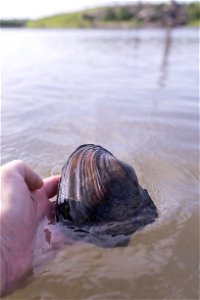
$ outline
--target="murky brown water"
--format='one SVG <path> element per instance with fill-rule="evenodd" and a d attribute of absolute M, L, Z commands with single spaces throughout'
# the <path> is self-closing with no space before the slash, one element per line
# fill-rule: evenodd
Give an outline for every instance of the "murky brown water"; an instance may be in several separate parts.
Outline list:
<path fill-rule="evenodd" d="M 102 249 L 90 244 L 76 244 L 62 248 L 55 257 L 42 264 L 35 265 L 33 276 L 28 284 L 7 297 L 9 299 L 85 299 L 89 300 L 128 299 L 199 299 L 199 225 L 198 130 L 198 29 L 177 29 L 168 34 L 165 30 L 61 30 L 37 31 L 21 30 L 3 30 L 2 35 L 2 163 L 16 158 L 24 160 L 42 176 L 48 176 L 57 172 L 74 149 L 82 143 L 92 143 L 101 144 L 119 158 L 133 165 L 143 187 L 147 188 L 159 211 L 159 220 L 132 236 L 129 246 L 110 249 Z M 48 254 L 41 250 L 39 260 L 43 261 Z"/>

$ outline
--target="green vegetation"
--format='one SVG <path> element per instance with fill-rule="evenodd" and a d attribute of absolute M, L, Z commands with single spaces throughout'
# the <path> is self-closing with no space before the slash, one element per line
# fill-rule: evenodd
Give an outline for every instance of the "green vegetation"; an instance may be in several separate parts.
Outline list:
<path fill-rule="evenodd" d="M 40 19 L 32 21 L 30 20 L 26 23 L 26 27 L 33 28 L 64 28 L 85 27 L 90 27 L 90 25 L 91 25 L 89 21 L 84 19 L 82 15 L 82 13 L 76 12 L 78 13 L 62 14 L 53 16 Z"/>
<path fill-rule="evenodd" d="M 1 27 L 17 27 L 40 28 L 129 28 L 142 26 L 171 27 L 187 25 L 199 26 L 200 14 L 200 3 L 198 2 L 183 4 L 177 4 L 175 1 L 170 4 L 168 3 L 157 4 L 143 3 L 138 3 L 130 5 L 102 7 L 78 12 L 64 14 L 60 14 L 34 20 L 1 20 Z"/>
<path fill-rule="evenodd" d="M 131 12 L 126 6 L 122 6 L 122 7 L 107 8 L 103 10 L 104 14 L 102 14 L 102 21 L 113 21 L 117 22 L 124 21 L 124 22 L 132 20 L 134 16 Z"/>
<path fill-rule="evenodd" d="M 188 19 L 188 25 L 196 26 L 200 26 L 200 2 L 193 2 L 195 3 L 191 3 L 186 6 L 186 8 Z"/>
<path fill-rule="evenodd" d="M 87 10 L 80 12 L 66 14 L 62 14 L 48 17 L 36 20 L 30 20 L 26 23 L 26 27 L 31 28 L 84 28 L 99 27 L 103 28 L 126 27 L 135 27 L 141 25 L 142 23 L 141 21 L 133 18 L 133 16 L 130 18 L 123 8 L 118 7 L 114 8 L 102 7 L 95 9 Z"/>
<path fill-rule="evenodd" d="M 194 21 L 190 21 L 188 24 L 188 25 L 196 27 L 200 27 L 200 20 L 192 20 Z"/>

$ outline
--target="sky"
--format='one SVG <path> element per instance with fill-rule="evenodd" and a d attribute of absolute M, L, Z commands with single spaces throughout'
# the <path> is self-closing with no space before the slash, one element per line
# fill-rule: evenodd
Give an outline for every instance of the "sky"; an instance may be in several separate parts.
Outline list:
<path fill-rule="evenodd" d="M 119 3 L 128 2 L 137 3 L 137 0 L 124 0 L 119 1 L 105 0 L 0 0 L 0 11 L 1 19 L 19 19 L 28 18 L 33 19 L 58 13 L 74 11 L 79 10 L 86 8 L 94 7 L 107 4 L 113 2 L 121 2 Z M 169 2 L 166 0 L 147 0 L 141 2 Z M 189 0 L 180 0 L 177 2 L 189 2 Z"/>

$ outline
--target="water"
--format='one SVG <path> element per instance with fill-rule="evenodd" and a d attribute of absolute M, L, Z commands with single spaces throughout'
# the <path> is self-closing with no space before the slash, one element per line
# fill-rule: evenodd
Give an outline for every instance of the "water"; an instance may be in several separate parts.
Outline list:
<path fill-rule="evenodd" d="M 90 300 L 127 299 L 199 299 L 199 231 L 198 146 L 198 30 L 186 28 L 171 31 L 147 29 L 125 30 L 2 30 L 2 164 L 13 159 L 22 159 L 43 177 L 57 173 L 72 151 L 82 143 L 93 143 L 102 145 L 119 158 L 134 166 L 141 185 L 147 188 L 159 211 L 159 217 L 157 221 L 134 235 L 127 247 L 104 249 L 88 244 L 80 244 L 66 247 L 58 252 L 55 258 L 50 260 L 41 268 L 33 270 L 34 274 L 29 283 L 8 297 L 10 299 L 84 299 Z"/>

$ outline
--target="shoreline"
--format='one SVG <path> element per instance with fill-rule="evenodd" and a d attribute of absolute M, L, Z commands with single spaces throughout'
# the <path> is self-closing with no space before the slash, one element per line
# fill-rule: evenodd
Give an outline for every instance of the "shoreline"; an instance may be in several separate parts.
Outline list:
<path fill-rule="evenodd" d="M 85 30 L 83 31 L 92 30 L 136 30 L 141 30 L 145 29 L 154 30 L 167 30 L 186 29 L 184 28 L 193 29 L 199 29 L 200 25 L 191 25 L 190 24 L 186 25 L 179 26 L 173 27 L 166 27 L 152 26 L 148 26 L 128 27 L 84 27 L 33 27 L 35 28 L 27 27 L 0 27 L 1 31 L 12 30 L 31 30 L 29 31 L 36 30 L 42 30 L 46 31 L 53 30 Z"/>
<path fill-rule="evenodd" d="M 29 19 L 24 19 L 0 20 L 0 28 L 45 28 L 49 29 L 54 28 L 81 28 L 88 29 L 86 28 L 115 29 L 149 28 L 172 28 L 182 26 L 200 27 L 200 2 L 195 2 L 184 4 L 180 4 L 175 1 L 171 1 L 170 3 L 150 4 L 152 3 L 139 3 L 123 5 L 116 5 L 101 7 L 70 13 L 57 14 L 33 20 Z"/>

